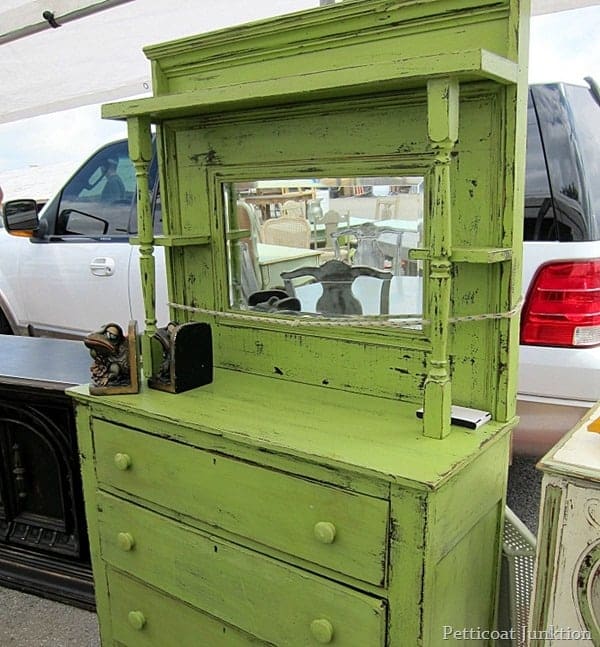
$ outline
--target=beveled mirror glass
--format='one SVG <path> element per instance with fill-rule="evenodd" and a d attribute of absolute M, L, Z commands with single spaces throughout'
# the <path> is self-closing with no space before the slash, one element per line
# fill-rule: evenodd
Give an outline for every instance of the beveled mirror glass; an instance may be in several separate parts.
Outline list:
<path fill-rule="evenodd" d="M 403 176 L 399 177 L 305 178 L 258 180 L 224 184 L 225 209 L 227 216 L 226 238 L 228 251 L 230 308 L 238 309 L 332 317 L 354 315 L 394 315 L 417 318 L 422 314 L 423 280 L 421 263 L 409 259 L 409 250 L 423 246 L 424 176 Z"/>

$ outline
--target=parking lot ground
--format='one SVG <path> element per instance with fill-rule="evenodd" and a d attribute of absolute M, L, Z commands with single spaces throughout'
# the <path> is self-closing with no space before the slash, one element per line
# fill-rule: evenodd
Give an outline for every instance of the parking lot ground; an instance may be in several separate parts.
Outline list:
<path fill-rule="evenodd" d="M 507 498 L 507 504 L 523 522 L 533 534 L 537 536 L 539 509 L 540 505 L 542 473 L 535 466 L 538 459 L 518 456 L 514 456 L 510 467 Z"/>
<path fill-rule="evenodd" d="M 5 647 L 100 647 L 98 630 L 97 617 L 95 613 L 57 602 L 5 588 L 0 587 L 0 646 Z"/>

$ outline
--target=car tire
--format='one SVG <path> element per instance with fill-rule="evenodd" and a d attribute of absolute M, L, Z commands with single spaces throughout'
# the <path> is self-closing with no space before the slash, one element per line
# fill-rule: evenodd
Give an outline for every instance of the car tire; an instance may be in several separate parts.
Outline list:
<path fill-rule="evenodd" d="M 12 335 L 13 331 L 8 320 L 2 311 L 0 309 L 0 334 L 7 335 Z"/>

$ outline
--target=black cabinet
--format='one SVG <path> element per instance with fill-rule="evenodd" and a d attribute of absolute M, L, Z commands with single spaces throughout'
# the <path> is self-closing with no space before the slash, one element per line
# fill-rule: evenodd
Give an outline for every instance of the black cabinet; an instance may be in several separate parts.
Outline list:
<path fill-rule="evenodd" d="M 0 581 L 2 585 L 45 596 L 87 608 L 95 607 L 79 467 L 79 459 L 72 401 L 64 392 L 67 386 L 89 381 L 90 358 L 82 343 L 60 340 L 0 336 Z"/>

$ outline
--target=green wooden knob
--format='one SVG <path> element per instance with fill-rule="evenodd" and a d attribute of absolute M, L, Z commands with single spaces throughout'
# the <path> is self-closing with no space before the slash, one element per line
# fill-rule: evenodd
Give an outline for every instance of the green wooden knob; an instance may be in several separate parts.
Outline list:
<path fill-rule="evenodd" d="M 334 630 L 332 624 L 328 620 L 320 618 L 312 621 L 310 626 L 311 632 L 316 641 L 323 644 L 330 643 L 333 639 Z"/>
<path fill-rule="evenodd" d="M 134 548 L 135 542 L 134 538 L 131 533 L 125 532 L 120 532 L 117 536 L 117 541 L 120 548 L 125 551 L 130 551 Z"/>
<path fill-rule="evenodd" d="M 314 534 L 317 540 L 321 542 L 326 544 L 330 544 L 334 542 L 336 535 L 336 528 L 334 524 L 330 522 L 317 522 L 314 527 Z"/>
<path fill-rule="evenodd" d="M 130 467 L 132 463 L 131 458 L 128 454 L 124 453 L 117 453 L 114 457 L 114 461 L 117 468 L 121 470 L 126 470 Z"/>
<path fill-rule="evenodd" d="M 128 619 L 129 623 L 134 629 L 139 630 L 143 629 L 144 625 L 146 624 L 146 620 L 144 614 L 140 611 L 130 611 L 128 615 Z"/>

